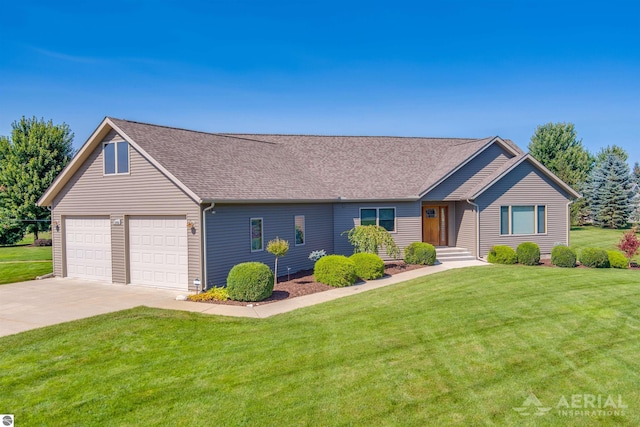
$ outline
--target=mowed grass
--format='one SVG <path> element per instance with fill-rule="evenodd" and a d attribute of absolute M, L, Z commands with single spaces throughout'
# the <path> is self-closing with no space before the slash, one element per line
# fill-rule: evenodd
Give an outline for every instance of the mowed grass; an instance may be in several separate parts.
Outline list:
<path fill-rule="evenodd" d="M 29 234 L 20 242 L 14 246 L 0 246 L 0 284 L 12 283 L 22 281 L 31 280 L 38 276 L 44 275 L 52 272 L 52 247 L 37 247 L 29 246 L 34 242 L 33 234 Z M 40 233 L 40 238 L 50 238 L 50 233 Z"/>
<path fill-rule="evenodd" d="M 609 229 L 590 226 L 583 226 L 581 227 L 572 227 L 570 234 L 570 246 L 579 254 L 584 248 L 591 247 L 599 248 L 607 250 L 615 250 L 621 252 L 616 246 L 627 229 Z M 640 255 L 637 255 L 632 259 L 640 263 Z"/>
<path fill-rule="evenodd" d="M 138 308 L 0 338 L 0 409 L 16 415 L 16 425 L 183 425 L 262 426 L 314 425 L 334 426 L 517 425 L 640 425 L 640 277 L 636 271 L 505 266 L 491 266 L 449 271 L 266 319 L 238 319 L 145 308 Z M 620 415 L 564 416 L 555 408 L 561 398 L 580 394 L 619 396 L 627 407 Z M 512 408 L 521 406 L 531 392 L 547 407 L 553 408 L 547 415 L 524 417 Z"/>

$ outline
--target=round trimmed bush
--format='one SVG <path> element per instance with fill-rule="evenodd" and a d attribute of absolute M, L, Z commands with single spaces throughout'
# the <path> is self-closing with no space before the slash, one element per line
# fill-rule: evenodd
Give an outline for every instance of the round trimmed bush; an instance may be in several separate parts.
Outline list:
<path fill-rule="evenodd" d="M 539 247 L 536 243 L 532 242 L 523 242 L 516 248 L 517 262 L 520 264 L 532 266 L 535 265 L 539 265 L 540 257 L 540 251 Z"/>
<path fill-rule="evenodd" d="M 597 248 L 585 248 L 582 252 L 580 256 L 580 261 L 582 265 L 593 268 L 606 268 L 610 267 L 608 255 L 606 250 Z"/>
<path fill-rule="evenodd" d="M 433 265 L 436 260 L 436 250 L 434 246 L 428 243 L 420 242 L 413 242 L 404 249 L 404 260 L 407 264 L 426 265 Z"/>
<path fill-rule="evenodd" d="M 551 263 L 559 267 L 568 268 L 572 268 L 576 266 L 576 253 L 572 249 L 567 246 L 561 245 L 553 247 L 551 254 Z"/>
<path fill-rule="evenodd" d="M 238 301 L 261 301 L 271 296 L 273 292 L 274 284 L 274 278 L 273 273 L 267 265 L 259 262 L 248 262 L 235 265 L 230 271 L 227 278 L 227 290 L 229 298 Z"/>
<path fill-rule="evenodd" d="M 488 254 L 487 261 L 491 263 L 504 264 L 515 264 L 517 261 L 517 256 L 515 251 L 511 247 L 504 245 L 497 245 L 492 247 Z"/>
<path fill-rule="evenodd" d="M 323 257 L 316 262 L 314 269 L 314 275 L 316 280 L 327 285 L 335 287 L 344 287 L 352 285 L 356 282 L 357 278 L 356 271 L 356 267 L 354 261 L 342 255 L 329 255 Z"/>
<path fill-rule="evenodd" d="M 616 251 L 607 251 L 609 263 L 611 268 L 627 269 L 629 265 L 627 258 L 621 253 Z"/>
<path fill-rule="evenodd" d="M 363 280 L 369 280 L 381 278 L 384 274 L 384 262 L 378 255 L 369 253 L 356 253 L 349 257 L 354 262 L 356 275 Z"/>

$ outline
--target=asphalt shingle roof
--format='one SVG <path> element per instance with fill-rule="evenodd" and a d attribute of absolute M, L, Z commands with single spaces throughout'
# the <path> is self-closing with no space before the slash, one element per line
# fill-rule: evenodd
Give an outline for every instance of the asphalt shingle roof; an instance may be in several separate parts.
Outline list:
<path fill-rule="evenodd" d="M 206 133 L 109 118 L 122 132 L 203 200 L 222 201 L 299 200 L 374 199 L 415 199 L 453 170 L 491 142 L 494 138 L 474 139 L 397 137 L 234 134 Z"/>

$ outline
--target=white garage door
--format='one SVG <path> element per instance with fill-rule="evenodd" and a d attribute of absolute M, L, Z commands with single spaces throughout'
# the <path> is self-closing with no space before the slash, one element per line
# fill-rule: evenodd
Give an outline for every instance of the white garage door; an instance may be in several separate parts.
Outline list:
<path fill-rule="evenodd" d="M 168 216 L 156 217 L 150 216 L 148 217 L 130 217 L 129 222 L 130 268 L 130 280 L 131 284 L 184 290 L 188 290 L 188 261 L 186 220 L 184 216 Z"/>
<path fill-rule="evenodd" d="M 111 256 L 111 234 L 109 218 L 83 217 L 66 217 L 65 222 L 65 232 L 67 277 L 71 277 L 111 282 L 112 275 Z"/>

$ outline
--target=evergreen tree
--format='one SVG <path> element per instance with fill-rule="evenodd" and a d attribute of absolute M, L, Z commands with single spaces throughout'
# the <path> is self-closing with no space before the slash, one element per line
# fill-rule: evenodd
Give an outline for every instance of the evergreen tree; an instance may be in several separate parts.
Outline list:
<path fill-rule="evenodd" d="M 640 184 L 640 166 L 638 162 L 635 162 L 634 165 L 632 173 L 635 181 L 639 186 Z"/>
<path fill-rule="evenodd" d="M 38 238 L 38 232 L 48 228 L 50 216 L 48 209 L 36 206 L 36 202 L 70 160 L 73 154 L 72 140 L 73 136 L 67 124 L 54 125 L 51 120 L 47 122 L 33 118 L 28 119 L 23 116 L 20 120 L 12 123 L 12 132 L 10 138 L 0 137 L 0 220 L 5 224 L 19 222 L 22 227 L 22 232 L 33 231 Z"/>
<path fill-rule="evenodd" d="M 591 208 L 594 224 L 603 227 L 616 228 L 625 226 L 633 210 L 634 194 L 634 186 L 627 163 L 618 155 L 614 153 L 610 153 L 594 167 L 585 191 L 585 195 Z"/>

